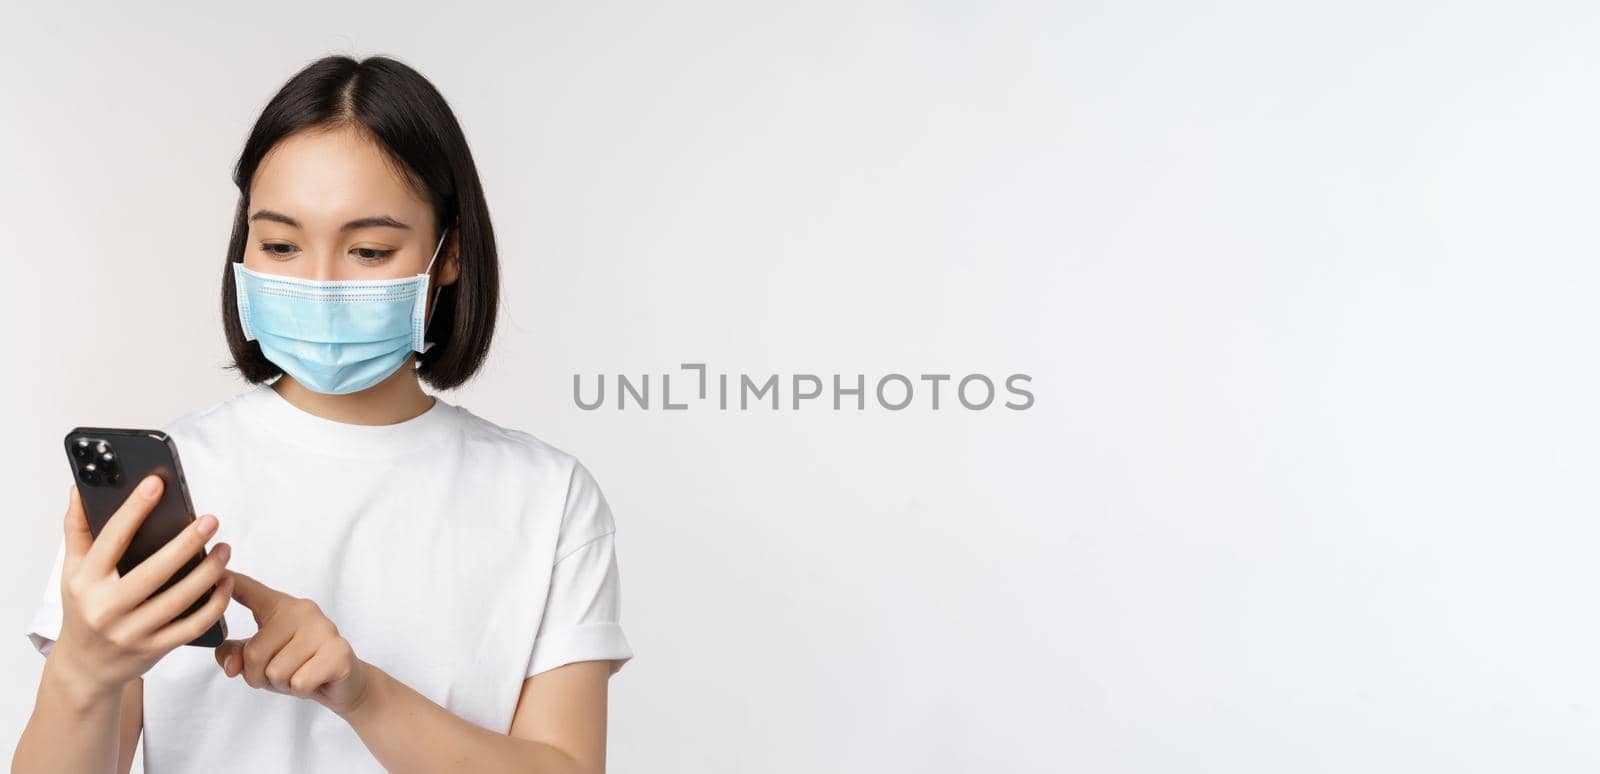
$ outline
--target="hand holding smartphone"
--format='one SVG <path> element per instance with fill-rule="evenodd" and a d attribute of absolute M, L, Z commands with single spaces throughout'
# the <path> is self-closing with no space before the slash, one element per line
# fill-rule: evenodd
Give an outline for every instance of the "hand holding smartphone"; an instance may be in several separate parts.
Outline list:
<path fill-rule="evenodd" d="M 169 611 L 174 605 L 174 596 L 166 594 L 202 565 L 207 556 L 203 549 L 207 535 L 199 535 L 191 527 L 196 521 L 174 442 L 164 433 L 153 430 L 78 427 L 66 435 L 63 443 L 77 483 L 78 497 L 94 543 L 89 554 L 111 560 L 100 539 L 115 516 L 121 519 L 120 528 L 106 537 L 122 545 L 114 560 L 119 580 L 134 580 L 141 591 L 140 605 L 128 613 Z M 226 622 L 220 616 L 186 645 L 212 647 L 222 644 L 227 635 Z M 185 619 L 205 607 L 214 594 L 197 593 L 192 601 L 165 622 Z M 152 503 L 135 493 L 140 483 L 153 474 L 161 480 L 160 496 Z M 142 593 L 158 579 L 161 585 Z M 222 561 L 226 560 L 226 547 L 221 545 Z M 206 583 L 203 589 L 210 590 L 214 584 Z"/>

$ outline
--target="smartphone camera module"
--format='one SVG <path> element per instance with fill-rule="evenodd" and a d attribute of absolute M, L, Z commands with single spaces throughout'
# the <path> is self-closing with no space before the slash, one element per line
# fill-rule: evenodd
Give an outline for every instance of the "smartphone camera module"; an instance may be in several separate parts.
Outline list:
<path fill-rule="evenodd" d="M 105 440 L 83 437 L 74 440 L 72 444 L 72 454 L 80 481 L 89 486 L 116 484 L 120 480 L 118 460 L 114 448 Z"/>

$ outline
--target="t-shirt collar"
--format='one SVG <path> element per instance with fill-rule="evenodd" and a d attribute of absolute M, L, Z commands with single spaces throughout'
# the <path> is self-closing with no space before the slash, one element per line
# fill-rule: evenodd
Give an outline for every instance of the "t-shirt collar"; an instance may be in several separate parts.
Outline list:
<path fill-rule="evenodd" d="M 370 425 L 339 422 L 310 413 L 294 405 L 280 395 L 269 384 L 262 384 L 242 395 L 242 407 L 257 417 L 270 432 L 290 443 L 318 453 L 344 457 L 394 457 L 436 442 L 448 431 L 458 408 L 436 397 L 432 406 L 420 415 L 395 424 Z"/>

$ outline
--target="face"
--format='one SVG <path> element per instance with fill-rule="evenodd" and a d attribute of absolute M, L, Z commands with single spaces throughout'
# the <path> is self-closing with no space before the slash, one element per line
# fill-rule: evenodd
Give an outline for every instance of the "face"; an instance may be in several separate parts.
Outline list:
<path fill-rule="evenodd" d="M 301 132 L 281 140 L 266 156 L 256 170 L 247 211 L 248 237 L 243 261 L 249 270 L 312 280 L 362 280 L 402 278 L 424 272 L 441 235 L 431 207 L 394 168 L 380 148 L 352 128 L 334 130 Z M 434 265 L 435 286 L 449 285 L 457 279 L 453 233 L 447 238 Z"/>

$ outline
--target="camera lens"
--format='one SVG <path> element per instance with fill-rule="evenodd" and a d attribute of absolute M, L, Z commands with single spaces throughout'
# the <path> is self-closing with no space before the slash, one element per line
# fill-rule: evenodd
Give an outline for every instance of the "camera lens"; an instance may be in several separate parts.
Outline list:
<path fill-rule="evenodd" d="M 86 485 L 116 484 L 120 478 L 117 455 L 109 443 L 104 440 L 87 437 L 76 438 L 70 445 L 72 456 L 77 464 L 78 477 Z"/>

